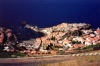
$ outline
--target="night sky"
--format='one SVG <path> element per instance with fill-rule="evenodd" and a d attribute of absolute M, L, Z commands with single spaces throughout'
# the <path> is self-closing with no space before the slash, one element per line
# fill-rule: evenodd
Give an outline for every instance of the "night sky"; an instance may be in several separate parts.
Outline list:
<path fill-rule="evenodd" d="M 100 0 L 0 0 L 0 26 L 10 28 L 14 27 L 13 28 L 15 29 L 19 27 L 17 26 L 20 26 L 19 30 L 20 29 L 24 28 L 21 26 L 21 22 L 23 21 L 27 21 L 29 23 L 33 25 L 36 25 L 40 27 L 48 27 L 56 25 L 63 22 L 76 23 L 88 23 L 93 24 L 91 25 L 95 28 L 100 27 Z"/>

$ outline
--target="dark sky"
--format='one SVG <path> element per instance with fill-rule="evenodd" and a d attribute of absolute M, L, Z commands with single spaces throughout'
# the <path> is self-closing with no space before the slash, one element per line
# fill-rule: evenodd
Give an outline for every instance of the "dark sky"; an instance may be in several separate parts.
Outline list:
<path fill-rule="evenodd" d="M 100 1 L 98 0 L 0 0 L 0 26 L 9 27 L 11 25 L 20 25 L 22 21 L 26 21 L 30 23 L 31 24 L 36 25 L 40 27 L 47 27 L 55 25 L 63 22 L 78 23 L 82 22 L 89 23 L 93 25 L 93 27 L 97 27 L 100 26 Z"/>

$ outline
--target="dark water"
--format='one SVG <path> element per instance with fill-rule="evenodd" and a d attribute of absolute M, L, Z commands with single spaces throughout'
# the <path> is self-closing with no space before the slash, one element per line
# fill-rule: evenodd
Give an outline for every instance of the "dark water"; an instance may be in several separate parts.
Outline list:
<path fill-rule="evenodd" d="M 40 27 L 47 27 L 55 25 L 63 22 L 76 23 L 84 22 L 86 23 L 93 24 L 91 25 L 95 28 L 100 27 L 100 0 L 0 0 L 0 26 L 7 27 L 11 27 L 11 25 L 15 25 L 19 26 L 20 25 L 22 21 L 26 21 L 30 23 L 31 24 L 36 25 Z"/>
<path fill-rule="evenodd" d="M 19 24 L 23 21 L 27 21 L 32 24 L 35 25 L 37 25 L 41 27 L 45 27 L 50 26 L 61 23 L 62 22 L 84 22 L 92 24 L 94 27 L 99 26 L 100 26 L 99 24 L 100 20 L 100 7 L 99 3 L 100 4 L 99 0 L 0 0 L 0 25 L 6 26 L 5 25 L 9 26 L 11 24 Z"/>

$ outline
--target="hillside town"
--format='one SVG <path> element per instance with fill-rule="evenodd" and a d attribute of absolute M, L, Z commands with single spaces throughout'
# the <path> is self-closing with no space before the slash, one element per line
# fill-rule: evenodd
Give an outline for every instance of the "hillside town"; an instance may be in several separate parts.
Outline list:
<path fill-rule="evenodd" d="M 34 54 L 56 54 L 57 51 L 74 51 L 75 49 L 79 49 L 79 48 L 81 49 L 88 46 L 93 45 L 95 45 L 100 44 L 100 30 L 99 28 L 95 29 L 92 29 L 90 24 L 82 23 L 63 23 L 61 24 L 60 24 L 56 26 L 45 28 L 38 28 L 37 26 L 33 26 L 28 24 L 25 25 L 25 28 L 27 28 L 37 32 L 43 32 L 45 35 L 41 37 L 34 39 L 35 38 L 28 40 L 23 41 L 19 43 L 18 44 L 17 37 L 13 34 L 11 33 L 13 32 L 9 29 L 8 29 L 5 31 L 8 37 L 9 38 L 7 38 L 5 43 L 3 44 L 2 45 L 3 41 L 3 38 L 0 39 L 0 41 L 2 40 L 1 44 L 0 45 L 1 46 L 3 46 L 4 44 L 3 51 L 13 52 L 16 51 L 20 51 L 21 53 Z M 10 35 L 14 35 L 13 38 L 13 40 L 10 40 L 9 36 L 12 36 Z M 1 31 L 2 33 L 2 28 Z"/>
<path fill-rule="evenodd" d="M 95 45 L 100 43 L 100 30 L 99 28 L 95 29 L 92 29 L 90 24 L 82 23 L 77 24 L 79 23 L 71 23 L 73 24 L 67 23 L 61 23 L 63 24 L 59 24 L 59 25 L 48 28 L 44 28 L 41 30 L 38 29 L 40 28 L 37 29 L 33 26 L 31 26 L 27 24 L 25 27 L 28 27 L 26 28 L 31 29 L 35 31 L 40 31 L 46 34 L 45 35 L 45 36 L 38 38 L 34 39 L 36 40 L 32 39 L 27 41 L 23 41 L 22 46 L 24 46 L 29 49 L 30 47 L 30 49 L 32 48 L 36 48 L 40 46 L 40 44 L 42 44 L 39 51 L 44 53 L 45 50 L 47 52 L 48 49 L 47 48 L 48 45 L 53 44 L 54 48 L 52 49 L 55 49 L 55 47 L 59 47 L 58 50 L 59 51 L 72 51 L 79 48 L 83 48 L 88 46 L 91 45 Z M 51 50 L 50 48 L 49 50 Z"/>

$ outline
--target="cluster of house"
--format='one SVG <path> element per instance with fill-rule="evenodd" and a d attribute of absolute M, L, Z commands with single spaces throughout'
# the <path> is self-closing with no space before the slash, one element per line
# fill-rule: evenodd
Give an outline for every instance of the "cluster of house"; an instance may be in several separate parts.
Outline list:
<path fill-rule="evenodd" d="M 100 29 L 99 28 L 95 30 L 90 29 L 88 30 L 82 30 L 83 32 L 82 36 L 72 36 L 66 37 L 62 40 L 58 40 L 65 34 L 67 33 L 65 32 L 54 32 L 49 35 L 42 37 L 41 38 L 43 42 L 43 44 L 46 44 L 53 43 L 54 45 L 61 46 L 64 48 L 66 48 L 68 50 L 77 49 L 78 48 L 85 47 L 91 45 L 95 45 L 100 43 Z M 54 37 L 56 38 L 52 40 L 52 37 Z"/>
<path fill-rule="evenodd" d="M 38 48 L 42 42 L 42 44 L 40 50 L 42 52 L 47 52 L 47 50 L 45 50 L 47 46 L 48 46 L 51 42 L 54 46 L 63 47 L 58 49 L 61 50 L 71 50 L 85 47 L 91 45 L 95 45 L 100 43 L 100 29 L 98 28 L 94 30 L 92 29 L 85 29 L 91 26 L 88 24 L 82 23 L 76 24 L 78 23 L 72 24 L 63 23 L 61 24 L 60 24 L 56 26 L 54 26 L 50 28 L 46 28 L 43 30 L 42 31 L 46 33 L 48 33 L 48 34 L 42 37 L 38 38 L 35 39 L 35 43 L 33 40 L 27 41 L 24 43 L 23 42 L 24 46 L 26 42 L 26 45 L 28 45 L 27 47 L 31 47 L 35 48 L 36 46 Z M 61 40 L 62 36 L 63 36 L 69 31 L 65 31 L 63 30 L 67 30 L 65 29 L 72 31 L 79 30 L 83 33 L 82 34 L 81 36 L 75 36 L 71 35 L 69 36 L 65 36 L 64 39 Z M 84 29 L 79 29 L 81 28 L 86 28 Z M 34 42 L 31 42 L 32 41 Z M 27 43 L 28 41 L 28 44 Z M 33 52 L 34 54 L 34 51 Z"/>

